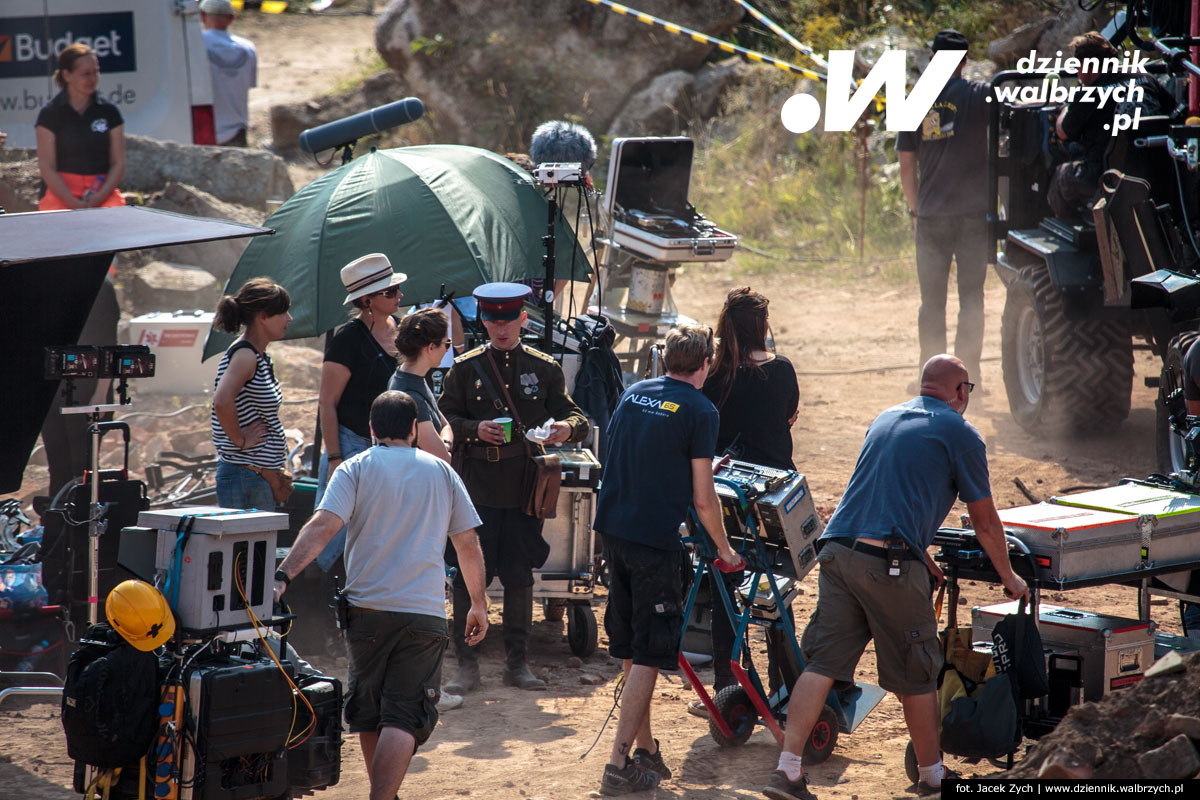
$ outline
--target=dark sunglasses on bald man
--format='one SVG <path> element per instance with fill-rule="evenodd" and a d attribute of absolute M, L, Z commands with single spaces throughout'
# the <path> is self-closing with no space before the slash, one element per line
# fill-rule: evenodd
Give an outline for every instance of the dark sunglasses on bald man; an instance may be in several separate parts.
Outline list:
<path fill-rule="evenodd" d="M 964 381 L 959 383 L 956 389 L 964 385 L 968 388 L 968 393 L 971 393 L 975 387 L 974 383 L 968 381 Z"/>

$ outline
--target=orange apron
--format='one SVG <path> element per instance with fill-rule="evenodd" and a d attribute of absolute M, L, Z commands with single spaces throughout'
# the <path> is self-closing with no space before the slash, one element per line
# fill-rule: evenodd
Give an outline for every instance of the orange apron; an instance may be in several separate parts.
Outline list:
<path fill-rule="evenodd" d="M 63 172 L 59 172 L 69 191 L 75 197 L 81 199 L 86 191 L 91 188 L 98 176 Z M 40 211 L 59 210 L 64 210 L 68 208 L 57 195 L 47 189 L 43 197 L 39 199 L 38 207 Z M 119 189 L 114 189 L 99 207 L 125 206 L 125 201 Z"/>

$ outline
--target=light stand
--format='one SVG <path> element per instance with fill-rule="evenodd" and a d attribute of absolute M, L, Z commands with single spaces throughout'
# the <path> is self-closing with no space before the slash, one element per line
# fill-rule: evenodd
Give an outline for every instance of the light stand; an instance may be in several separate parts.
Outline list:
<path fill-rule="evenodd" d="M 109 521 L 103 518 L 108 509 L 108 504 L 101 504 L 99 500 L 100 472 L 100 450 L 104 434 L 110 430 L 122 430 L 127 452 L 131 436 L 128 424 L 121 422 L 100 422 L 101 414 L 121 408 L 128 403 L 113 403 L 61 408 L 61 414 L 89 414 L 88 432 L 91 437 L 90 458 L 90 471 L 91 483 L 88 522 L 89 555 L 88 586 L 88 616 L 89 626 L 98 623 L 99 585 L 99 557 L 100 537 L 105 534 Z M 123 378 L 118 392 L 123 399 L 126 393 L 126 383 Z M 129 468 L 126 462 L 125 471 Z"/>
<path fill-rule="evenodd" d="M 541 301 L 543 312 L 543 351 L 553 357 L 553 308 L 555 281 L 555 256 L 556 236 L 555 223 L 558 213 L 557 190 L 553 186 L 548 194 L 547 234 L 543 237 L 543 244 L 546 252 L 543 257 L 544 279 Z"/>

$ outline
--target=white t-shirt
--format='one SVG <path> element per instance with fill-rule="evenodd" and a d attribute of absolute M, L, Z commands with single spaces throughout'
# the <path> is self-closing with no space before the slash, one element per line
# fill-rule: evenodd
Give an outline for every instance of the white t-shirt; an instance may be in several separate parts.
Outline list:
<path fill-rule="evenodd" d="M 218 144 L 227 141 L 249 125 L 248 104 L 248 90 L 257 85 L 257 56 L 254 44 L 246 38 L 230 34 L 227 30 L 208 29 L 203 32 L 206 51 L 210 65 L 216 138 Z"/>
<path fill-rule="evenodd" d="M 445 618 L 445 574 L 444 553 L 447 537 L 476 528 L 481 523 L 462 481 L 449 464 L 436 457 L 412 447 L 390 447 L 377 445 L 341 463 L 333 473 L 319 508 L 335 514 L 348 524 L 345 549 L 346 593 L 352 605 L 377 610 L 407 612 Z"/>

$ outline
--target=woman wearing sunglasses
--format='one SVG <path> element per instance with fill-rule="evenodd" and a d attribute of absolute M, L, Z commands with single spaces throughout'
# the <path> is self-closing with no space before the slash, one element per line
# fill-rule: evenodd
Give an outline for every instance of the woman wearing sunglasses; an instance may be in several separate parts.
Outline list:
<path fill-rule="evenodd" d="M 426 307 L 403 318 L 399 324 L 395 344 L 403 361 L 389 382 L 389 389 L 403 391 L 410 395 L 417 404 L 418 410 L 417 447 L 448 462 L 451 458 L 443 437 L 449 437 L 448 423 L 438 408 L 436 399 L 425 378 L 433 368 L 437 367 L 453 346 L 449 329 L 449 318 L 442 309 Z"/>
<path fill-rule="evenodd" d="M 321 503 L 331 472 L 343 461 L 370 447 L 369 410 L 374 399 L 385 390 L 397 366 L 395 343 L 397 324 L 394 318 L 402 297 L 398 285 L 406 280 L 406 274 L 395 272 L 385 254 L 375 253 L 358 258 L 343 267 L 340 274 L 347 293 L 344 304 L 353 307 L 353 319 L 336 329 L 326 347 L 322 368 L 318 402 L 323 451 L 318 471 L 318 485 L 315 504 Z M 328 544 L 318 558 L 321 569 L 327 573 L 343 552 L 346 532 L 344 528 Z"/>

